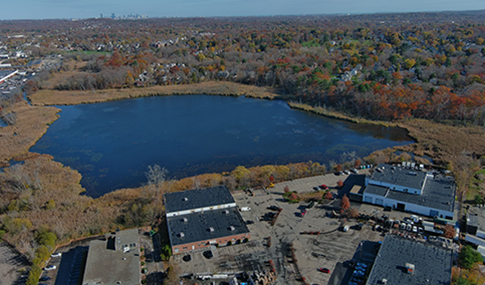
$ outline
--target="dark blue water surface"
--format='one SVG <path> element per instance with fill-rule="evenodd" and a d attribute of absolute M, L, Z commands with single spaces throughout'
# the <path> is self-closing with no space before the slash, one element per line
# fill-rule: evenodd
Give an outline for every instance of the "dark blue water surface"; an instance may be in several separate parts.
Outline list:
<path fill-rule="evenodd" d="M 32 152 L 52 154 L 56 160 L 79 171 L 83 177 L 81 182 L 90 196 L 96 197 L 119 188 L 140 186 L 146 181 L 145 174 L 149 165 L 157 164 L 168 169 L 170 178 L 179 178 L 204 173 L 230 171 L 239 165 L 250 166 L 312 161 L 327 164 L 331 159 L 338 163 L 343 152 L 355 151 L 360 158 L 375 150 L 413 142 L 404 130 L 377 126 L 361 125 L 335 120 L 291 109 L 282 101 L 272 101 L 234 97 L 189 95 L 140 98 L 85 105 L 61 106 L 60 118 L 50 126 L 46 134 L 31 148 Z"/>

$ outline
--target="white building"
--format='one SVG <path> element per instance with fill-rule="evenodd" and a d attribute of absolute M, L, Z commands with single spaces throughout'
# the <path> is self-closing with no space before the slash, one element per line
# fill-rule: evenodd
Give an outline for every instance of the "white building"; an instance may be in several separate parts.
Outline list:
<path fill-rule="evenodd" d="M 397 166 L 386 164 L 380 164 L 371 176 L 366 178 L 365 188 L 363 192 L 356 195 L 362 195 L 362 201 L 367 203 L 379 205 L 403 211 L 416 213 L 421 215 L 448 219 L 453 220 L 454 213 L 455 191 L 455 186 L 453 178 L 435 173 L 423 172 L 413 165 L 405 164 Z"/>

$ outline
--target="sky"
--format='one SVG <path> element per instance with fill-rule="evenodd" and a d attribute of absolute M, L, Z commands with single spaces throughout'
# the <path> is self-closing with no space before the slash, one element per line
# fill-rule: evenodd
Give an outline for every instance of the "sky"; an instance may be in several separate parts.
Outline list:
<path fill-rule="evenodd" d="M 455 11 L 485 9 L 485 0 L 468 0 L 464 1 L 450 0 L 292 0 L 169 0 L 24 0 L 9 0 L 2 3 L 0 10 L 0 20 L 23 19 L 56 19 L 89 18 L 100 17 L 100 13 L 109 17 L 113 12 L 117 16 L 132 14 L 146 15 L 150 17 L 196 17 L 241 16 L 295 15 L 310 14 L 357 14 L 391 12 Z"/>

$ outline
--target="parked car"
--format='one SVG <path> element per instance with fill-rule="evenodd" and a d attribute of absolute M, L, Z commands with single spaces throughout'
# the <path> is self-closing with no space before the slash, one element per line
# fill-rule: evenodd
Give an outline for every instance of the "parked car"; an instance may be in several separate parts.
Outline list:
<path fill-rule="evenodd" d="M 54 253 L 50 255 L 52 256 L 50 257 L 61 257 L 62 255 L 62 253 Z"/>
<path fill-rule="evenodd" d="M 358 174 L 358 170 L 354 168 L 349 171 L 353 172 L 351 173 Z"/>
<path fill-rule="evenodd" d="M 51 277 L 45 276 L 42 277 L 38 280 L 41 281 L 47 281 L 51 279 Z"/>
<path fill-rule="evenodd" d="M 407 224 L 403 222 L 402 224 L 401 222 L 401 229 L 404 230 L 406 229 Z"/>
<path fill-rule="evenodd" d="M 358 266 L 366 268 L 368 267 L 368 265 L 364 263 L 360 263 L 360 262 L 355 265 Z"/>
<path fill-rule="evenodd" d="M 323 184 L 318 187 L 323 190 L 327 190 L 329 187 L 327 185 Z"/>
<path fill-rule="evenodd" d="M 418 230 L 417 226 L 413 226 L 412 230 L 415 234 L 416 232 L 417 234 Z"/>
<path fill-rule="evenodd" d="M 249 224 L 254 224 L 254 221 L 250 220 L 248 220 L 244 223 Z"/>
<path fill-rule="evenodd" d="M 51 270 L 55 270 L 57 267 L 54 265 L 49 265 L 45 267 L 44 266 L 44 270 L 48 271 Z"/>
<path fill-rule="evenodd" d="M 351 173 L 347 170 L 344 170 L 343 172 L 344 174 L 348 175 Z"/>
<path fill-rule="evenodd" d="M 308 210 L 302 210 L 300 214 L 301 217 L 304 217 L 306 215 L 307 211 Z"/>
<path fill-rule="evenodd" d="M 411 224 L 407 224 L 406 229 L 407 231 L 411 231 L 413 226 Z"/>
<path fill-rule="evenodd" d="M 361 277 L 365 275 L 365 272 L 357 270 L 356 269 L 353 273 L 353 276 L 356 277 Z"/>
<path fill-rule="evenodd" d="M 330 269 L 326 268 L 319 268 L 318 271 L 325 273 L 330 273 Z"/>

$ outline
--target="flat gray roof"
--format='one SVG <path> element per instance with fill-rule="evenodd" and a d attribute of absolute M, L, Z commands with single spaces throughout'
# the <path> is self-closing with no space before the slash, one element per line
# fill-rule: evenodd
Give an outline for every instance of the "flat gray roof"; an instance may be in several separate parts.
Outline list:
<path fill-rule="evenodd" d="M 83 280 L 83 285 L 102 285 L 107 284 L 112 285 L 116 284 L 137 285 L 141 283 L 140 264 L 140 252 L 138 242 L 138 229 L 131 229 L 133 230 L 122 231 L 106 235 L 106 239 L 100 240 L 94 240 L 89 243 L 89 248 Z M 135 247 L 130 246 L 130 250 L 126 253 L 119 249 L 115 250 L 110 243 L 110 238 L 114 238 L 116 244 L 118 240 L 117 237 L 119 237 L 120 244 L 131 244 L 136 243 Z M 134 238 L 136 232 L 136 240 Z M 119 281 L 122 283 L 117 283 Z"/>
<path fill-rule="evenodd" d="M 485 208 L 471 207 L 468 209 L 467 218 L 467 225 L 469 225 L 474 226 L 478 228 L 478 230 L 485 231 Z"/>
<path fill-rule="evenodd" d="M 371 175 L 370 179 L 401 186 L 406 187 L 412 188 L 421 189 L 424 181 L 426 177 L 426 172 L 404 168 L 400 166 L 395 166 L 387 164 L 379 164 L 372 175 Z M 381 171 L 377 171 L 378 168 Z"/>
<path fill-rule="evenodd" d="M 172 246 L 190 243 L 200 241 L 212 240 L 218 238 L 245 233 L 250 233 L 239 212 L 234 206 L 230 208 L 222 209 L 189 214 L 180 216 L 176 216 L 168 218 L 168 225 L 170 238 Z M 184 237 L 180 237 L 180 233 L 184 233 Z M 212 233 L 209 228 L 213 228 Z M 183 220 L 187 218 L 187 222 Z M 233 227 L 231 231 L 231 226 Z"/>
<path fill-rule="evenodd" d="M 433 284 L 450 284 L 451 280 L 452 256 L 451 250 L 429 243 L 416 241 L 392 235 L 387 235 L 382 244 L 369 276 L 366 284 L 373 285 L 377 284 L 384 279 L 388 280 L 387 284 L 398 285 L 407 285 L 411 284 L 415 285 L 424 284 L 428 285 Z M 415 267 L 414 274 L 408 274 L 405 269 L 406 263 L 414 264 Z"/>
<path fill-rule="evenodd" d="M 388 188 L 369 184 L 365 190 L 365 193 L 377 195 L 403 202 L 424 206 L 431 208 L 452 212 L 454 208 L 455 196 L 455 187 L 454 180 L 439 175 L 434 178 L 428 178 L 425 186 L 421 195 L 411 194 L 398 191 L 388 190 Z"/>
<path fill-rule="evenodd" d="M 165 207 L 167 213 L 175 212 L 192 209 L 207 207 L 231 203 L 236 203 L 230 192 L 226 186 L 217 186 L 208 188 L 169 193 L 164 195 Z"/>

